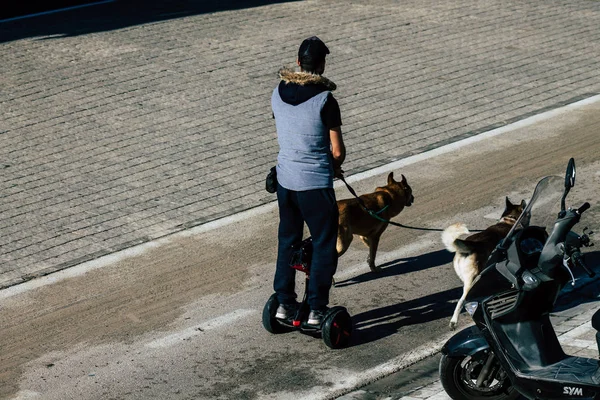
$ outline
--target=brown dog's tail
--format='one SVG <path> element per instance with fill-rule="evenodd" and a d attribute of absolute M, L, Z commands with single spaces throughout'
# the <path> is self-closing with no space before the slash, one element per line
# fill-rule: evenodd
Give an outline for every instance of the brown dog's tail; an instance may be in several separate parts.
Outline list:
<path fill-rule="evenodd" d="M 462 235 L 470 233 L 465 224 L 461 223 L 457 223 L 450 226 L 443 231 L 442 236 L 442 241 L 448 251 L 455 253 L 457 252 L 464 253 L 469 253 L 470 251 L 465 242 L 459 239 L 458 238 Z"/>

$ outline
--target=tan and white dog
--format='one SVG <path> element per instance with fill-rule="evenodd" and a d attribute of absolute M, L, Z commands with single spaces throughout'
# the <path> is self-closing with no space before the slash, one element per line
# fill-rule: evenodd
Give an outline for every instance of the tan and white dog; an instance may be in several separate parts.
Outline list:
<path fill-rule="evenodd" d="M 381 220 L 389 220 L 397 215 L 406 207 L 411 206 L 414 201 L 412 190 L 403 174 L 400 181 L 394 180 L 392 171 L 388 176 L 386 186 L 376 188 L 374 192 L 359 196 L 363 203 L 368 209 L 378 213 L 379 220 L 368 213 L 356 198 L 341 200 L 337 202 L 339 213 L 339 220 L 337 244 L 338 257 L 345 253 L 353 239 L 353 235 L 357 235 L 369 247 L 368 265 L 373 272 L 381 270 L 375 264 L 375 259 L 380 238 L 390 223 Z"/>
<path fill-rule="evenodd" d="M 520 204 L 513 204 L 506 196 L 506 206 L 499 222 L 482 231 L 460 240 L 459 237 L 470 233 L 465 224 L 459 223 L 450 226 L 442 232 L 442 241 L 448 251 L 456 253 L 453 260 L 454 270 L 463 283 L 463 293 L 457 304 L 449 325 L 451 329 L 455 328 L 466 297 L 473 284 L 475 279 L 485 267 L 489 256 L 499 243 L 509 232 L 526 206 L 524 199 Z"/>

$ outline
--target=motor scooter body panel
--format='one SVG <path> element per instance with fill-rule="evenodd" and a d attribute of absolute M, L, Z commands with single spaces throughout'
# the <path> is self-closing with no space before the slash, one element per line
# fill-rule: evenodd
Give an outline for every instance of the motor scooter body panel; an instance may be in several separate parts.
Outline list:
<path fill-rule="evenodd" d="M 474 301 L 478 302 L 478 303 L 485 299 L 506 291 L 513 289 L 513 287 L 511 283 L 507 281 L 505 277 L 501 275 L 495 267 L 495 263 L 484 269 L 475 281 L 473 285 L 467 294 L 465 302 L 466 303 Z"/>
<path fill-rule="evenodd" d="M 523 321 L 517 323 L 503 324 L 493 321 L 490 324 L 492 333 L 491 334 L 499 344 L 514 369 L 524 373 L 546 367 L 561 361 L 567 357 L 562 348 L 547 315 L 539 320 Z"/>
<path fill-rule="evenodd" d="M 482 334 L 480 329 L 476 326 L 470 326 L 457 333 L 445 343 L 441 350 L 442 353 L 451 357 L 462 357 L 475 354 L 481 351 L 488 349 L 490 347 L 487 341 Z"/>
<path fill-rule="evenodd" d="M 598 368 L 597 363 L 589 363 L 593 360 L 576 357 L 570 357 L 570 358 L 556 365 L 555 368 L 546 368 L 535 375 L 529 375 L 518 374 L 512 379 L 512 383 L 516 390 L 528 399 L 559 400 L 568 399 L 600 399 L 600 387 L 589 380 L 586 382 L 579 380 L 578 377 L 595 377 L 596 382 L 598 374 L 593 372 Z M 547 375 L 545 380 L 542 376 Z"/>
<path fill-rule="evenodd" d="M 516 370 L 522 372 L 545 367 L 563 360 L 566 356 L 558 340 L 550 320 L 549 315 L 560 286 L 552 283 L 542 283 L 540 289 L 534 292 L 516 291 L 501 293 L 489 299 L 484 300 L 480 312 L 472 317 L 481 325 L 489 328 L 489 340 L 497 343 Z M 500 303 L 505 309 L 501 309 L 492 303 L 507 299 L 506 303 Z"/>
<path fill-rule="evenodd" d="M 483 300 L 483 305 L 473 316 L 479 327 L 482 336 L 497 356 L 504 369 L 514 373 L 511 381 L 516 390 L 531 399 L 549 399 L 600 398 L 600 368 L 597 360 L 570 356 L 564 353 L 549 318 L 549 310 L 560 287 L 549 283 L 546 288 L 535 293 L 519 292 L 518 306 L 514 307 L 512 312 L 497 318 L 492 318 L 486 305 L 489 299 Z"/>

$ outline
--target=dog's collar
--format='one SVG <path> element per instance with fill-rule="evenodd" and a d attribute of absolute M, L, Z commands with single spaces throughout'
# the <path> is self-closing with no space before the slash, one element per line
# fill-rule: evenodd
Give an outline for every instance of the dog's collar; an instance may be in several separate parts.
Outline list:
<path fill-rule="evenodd" d="M 513 217 L 509 216 L 504 216 L 506 217 L 502 217 L 500 221 L 501 222 L 513 224 L 515 223 L 517 219 Z"/>

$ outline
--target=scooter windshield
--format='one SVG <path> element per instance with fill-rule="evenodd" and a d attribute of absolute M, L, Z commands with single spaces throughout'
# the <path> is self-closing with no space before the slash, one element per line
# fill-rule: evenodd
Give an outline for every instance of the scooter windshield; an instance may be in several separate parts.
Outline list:
<path fill-rule="evenodd" d="M 534 192 L 525 209 L 507 236 L 507 239 L 512 240 L 512 237 L 516 230 L 528 226 L 535 226 L 544 227 L 547 232 L 551 232 L 560 208 L 560 203 L 564 190 L 564 185 L 565 179 L 558 176 L 548 176 L 541 179 L 536 186 Z"/>

